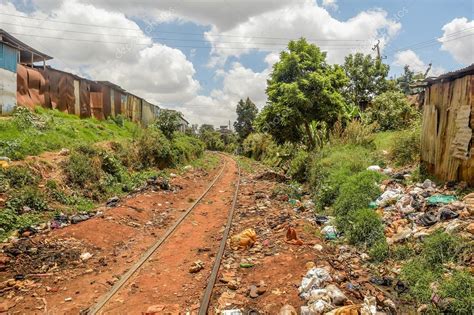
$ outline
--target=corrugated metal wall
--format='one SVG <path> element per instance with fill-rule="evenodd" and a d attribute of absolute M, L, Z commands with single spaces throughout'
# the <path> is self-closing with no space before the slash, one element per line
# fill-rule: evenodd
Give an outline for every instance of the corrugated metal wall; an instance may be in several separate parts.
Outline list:
<path fill-rule="evenodd" d="M 15 107 L 17 103 L 16 97 L 17 77 L 17 73 L 13 72 L 0 68 L 0 115 L 6 115 L 11 114 Z"/>
<path fill-rule="evenodd" d="M 0 43 L 0 68 L 7 70 L 11 72 L 16 72 L 17 70 L 17 60 L 18 50 L 15 49 L 9 46 L 2 43 Z"/>

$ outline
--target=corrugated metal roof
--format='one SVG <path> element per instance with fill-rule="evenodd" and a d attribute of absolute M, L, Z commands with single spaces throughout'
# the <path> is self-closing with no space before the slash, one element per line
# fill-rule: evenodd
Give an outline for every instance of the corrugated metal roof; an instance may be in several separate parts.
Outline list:
<path fill-rule="evenodd" d="M 25 55 L 33 56 L 33 61 L 36 62 L 53 59 L 53 58 L 35 49 L 19 40 L 7 32 L 0 28 L 0 42 L 9 45 L 9 46 L 19 50 L 23 57 L 24 57 L 26 61 L 29 57 Z"/>
<path fill-rule="evenodd" d="M 446 73 L 437 77 L 430 77 L 425 79 L 424 81 L 430 84 L 437 82 L 444 81 L 448 81 L 453 80 L 457 78 L 462 77 L 466 75 L 474 74 L 474 64 L 471 64 L 471 65 L 461 69 L 454 71 Z"/>

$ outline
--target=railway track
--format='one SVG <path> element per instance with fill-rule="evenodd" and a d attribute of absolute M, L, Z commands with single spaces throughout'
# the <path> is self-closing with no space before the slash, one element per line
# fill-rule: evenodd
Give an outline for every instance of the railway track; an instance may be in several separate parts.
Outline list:
<path fill-rule="evenodd" d="M 101 314 L 104 309 L 109 302 L 130 280 L 136 273 L 140 271 L 153 256 L 158 253 L 160 249 L 173 234 L 177 229 L 203 200 L 215 186 L 218 181 L 222 176 L 227 166 L 228 162 L 224 158 L 224 165 L 216 176 L 200 197 L 193 203 L 163 235 L 147 250 L 143 254 L 137 262 L 133 264 L 131 268 L 115 283 L 109 291 L 105 294 L 91 307 L 85 313 L 90 315 Z M 214 286 L 218 275 L 219 269 L 231 228 L 234 211 L 236 206 L 239 189 L 241 172 L 240 167 L 237 162 L 237 178 L 233 198 L 227 217 L 226 225 L 215 258 L 212 270 L 208 278 L 207 285 L 202 295 L 198 314 L 203 315 L 207 314 Z M 222 156 L 230 156 L 219 154 Z"/>

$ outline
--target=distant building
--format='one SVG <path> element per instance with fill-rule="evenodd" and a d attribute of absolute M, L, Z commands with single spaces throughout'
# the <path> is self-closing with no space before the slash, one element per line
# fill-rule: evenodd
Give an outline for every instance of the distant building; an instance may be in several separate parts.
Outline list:
<path fill-rule="evenodd" d="M 16 95 L 17 91 L 17 63 L 29 66 L 33 66 L 34 63 L 43 62 L 43 68 L 46 64 L 46 60 L 52 59 L 52 57 L 40 52 L 25 44 L 3 30 L 0 28 L 0 114 L 10 114 L 17 105 Z"/>

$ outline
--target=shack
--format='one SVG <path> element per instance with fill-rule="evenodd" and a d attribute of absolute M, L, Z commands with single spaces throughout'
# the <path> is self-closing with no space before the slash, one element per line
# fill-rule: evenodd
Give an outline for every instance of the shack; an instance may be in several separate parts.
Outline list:
<path fill-rule="evenodd" d="M 25 65 L 32 67 L 35 63 L 42 62 L 44 68 L 46 64 L 46 60 L 52 59 L 52 57 L 38 51 L 22 42 L 0 28 L 0 114 L 5 115 L 11 113 L 17 104 L 17 64 Z"/>
<path fill-rule="evenodd" d="M 474 157 L 473 134 L 472 130 L 474 126 L 474 63 L 468 67 L 433 78 L 426 79 L 427 86 L 425 90 L 421 143 L 421 161 L 429 173 L 444 181 L 464 181 L 474 186 Z"/>

